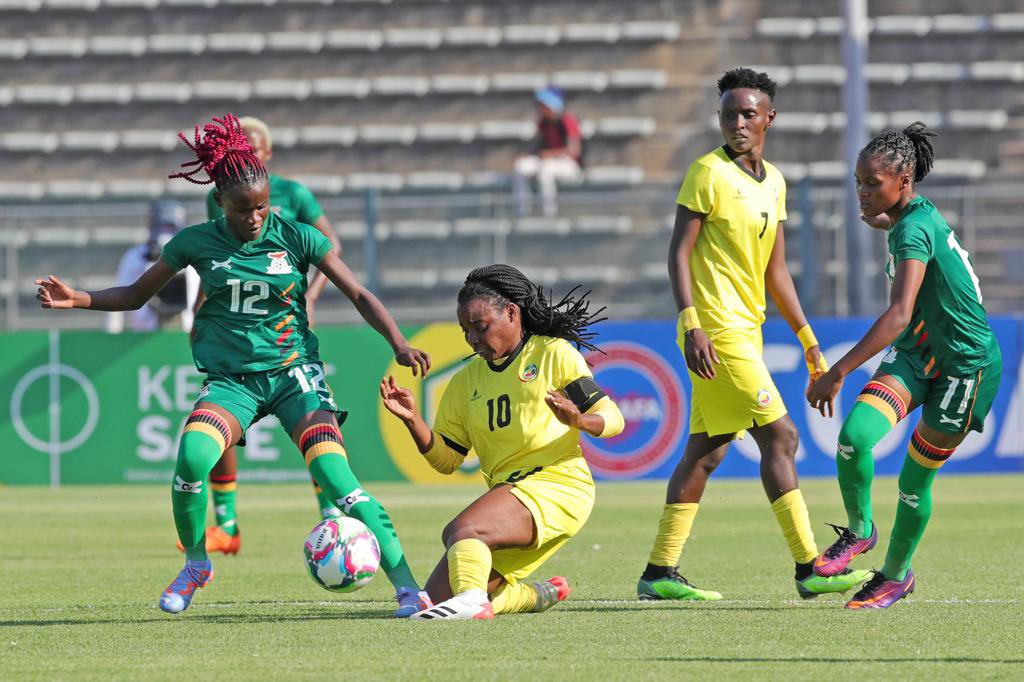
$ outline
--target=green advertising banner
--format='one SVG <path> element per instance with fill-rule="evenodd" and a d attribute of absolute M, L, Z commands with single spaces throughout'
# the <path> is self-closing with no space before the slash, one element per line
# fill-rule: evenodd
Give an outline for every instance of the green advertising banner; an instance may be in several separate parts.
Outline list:
<path fill-rule="evenodd" d="M 204 377 L 193 365 L 187 338 L 175 332 L 108 334 L 97 332 L 52 332 L 17 333 L 0 336 L 5 351 L 0 359 L 0 435 L 6 445 L 0 460 L 0 484 L 152 483 L 170 481 L 182 424 L 192 408 Z M 372 329 L 361 327 L 318 329 L 322 358 L 338 404 L 350 413 L 342 428 L 354 472 L 363 480 L 466 481 L 478 477 L 472 462 L 457 476 L 443 478 L 423 462 L 402 425 L 381 408 L 377 383 L 388 372 L 416 393 L 429 416 L 436 410 L 436 401 L 459 361 L 468 354 L 457 324 L 438 324 L 404 329 L 412 344 L 431 353 L 435 369 L 425 381 L 413 377 L 409 369 L 395 365 L 389 346 Z M 269 416 L 248 429 L 246 447 L 240 450 L 240 481 L 305 481 L 309 478 L 300 455 L 275 418 Z"/>

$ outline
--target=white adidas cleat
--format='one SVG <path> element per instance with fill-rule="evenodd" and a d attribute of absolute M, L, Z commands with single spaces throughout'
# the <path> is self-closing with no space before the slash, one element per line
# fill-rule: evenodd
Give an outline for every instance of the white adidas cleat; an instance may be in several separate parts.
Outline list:
<path fill-rule="evenodd" d="M 480 589 L 473 589 L 461 593 L 432 607 L 413 614 L 409 619 L 420 620 L 465 620 L 480 619 L 485 620 L 494 619 L 493 607 L 485 591 Z"/>

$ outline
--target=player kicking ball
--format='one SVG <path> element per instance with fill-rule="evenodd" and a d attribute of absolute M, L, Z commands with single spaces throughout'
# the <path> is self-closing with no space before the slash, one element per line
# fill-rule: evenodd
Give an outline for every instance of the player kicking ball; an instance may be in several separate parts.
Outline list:
<path fill-rule="evenodd" d="M 853 558 L 874 548 L 879 534 L 871 510 L 871 487 L 874 470 L 872 448 L 901 420 L 920 405 L 923 409 L 899 476 L 897 512 L 884 564 L 845 606 L 850 609 L 887 608 L 914 591 L 916 579 L 911 568 L 911 558 L 925 531 L 932 509 L 932 484 L 937 472 L 970 431 L 981 432 L 1002 378 L 1001 351 L 987 320 L 979 284 L 968 255 L 933 203 L 916 193 L 916 186 L 929 172 L 933 164 L 932 132 L 918 121 L 902 131 L 888 131 L 874 138 L 859 154 L 855 172 L 863 220 L 873 227 L 888 230 L 888 263 L 886 271 L 891 286 L 890 305 L 859 342 L 807 391 L 809 404 L 828 417 L 846 376 L 891 344 L 891 349 L 870 381 L 865 386 L 841 428 L 836 459 L 839 485 L 848 517 L 848 527 L 835 526 L 840 537 L 815 561 L 815 574 L 828 577 L 845 570 Z"/>
<path fill-rule="evenodd" d="M 433 431 L 418 411 L 413 394 L 387 376 L 379 386 L 384 406 L 406 425 L 419 451 L 436 471 L 449 475 L 458 469 L 470 449 L 475 450 L 489 490 L 448 523 L 442 534 L 446 552 L 425 585 L 434 606 L 411 616 L 418 620 L 492 619 L 498 614 L 545 611 L 568 597 L 571 588 L 562 576 L 535 583 L 522 582 L 578 532 L 590 516 L 596 488 L 579 443 L 581 431 L 600 438 L 620 434 L 625 424 L 617 406 L 597 385 L 582 354 L 572 344 L 593 350 L 587 326 L 596 320 L 589 314 L 587 297 L 567 298 L 552 306 L 539 287 L 510 265 L 493 265 L 471 271 L 458 295 L 458 319 L 467 341 L 476 355 L 451 380 L 442 395 Z"/>
<path fill-rule="evenodd" d="M 232 114 L 195 132 L 195 144 L 180 136 L 196 155 L 192 170 L 172 175 L 199 184 L 213 183 L 224 217 L 184 229 L 166 244 L 159 260 L 133 284 L 96 292 L 76 291 L 55 277 L 36 281 L 42 308 L 81 308 L 110 311 L 135 309 L 155 295 L 180 270 L 191 265 L 199 274 L 207 299 L 196 315 L 192 351 L 197 368 L 207 376 L 181 436 L 171 495 L 175 525 L 186 556 L 185 566 L 160 597 L 159 608 L 171 614 L 186 610 L 198 589 L 212 581 L 213 569 L 204 542 L 208 475 L 227 447 L 236 444 L 250 424 L 261 415 L 274 414 L 292 437 L 313 476 L 343 511 L 368 526 L 380 543 L 382 566 L 397 592 L 398 617 L 406 617 L 430 604 L 411 572 L 388 514 L 374 497 L 363 489 L 349 467 L 339 425 L 347 415 L 335 402 L 318 355 L 318 340 L 309 328 L 305 305 L 308 268 L 314 265 L 349 298 L 366 321 L 391 344 L 398 363 L 426 373 L 430 367 L 428 355 L 409 346 L 384 306 L 357 281 L 346 265 L 335 255 L 327 238 L 311 226 L 279 217 L 270 211 L 268 175 Z M 207 180 L 194 177 L 205 172 Z"/>
<path fill-rule="evenodd" d="M 813 574 L 813 563 L 818 554 L 806 505 L 798 485 L 795 458 L 799 436 L 763 359 L 761 326 L 765 319 L 766 289 L 803 346 L 811 380 L 828 368 L 802 310 L 785 259 L 784 231 L 786 188 L 782 174 L 763 158 L 766 135 L 776 115 L 772 102 L 777 85 L 765 74 L 742 67 L 726 72 L 719 81 L 719 124 L 726 144 L 693 162 L 678 195 L 676 220 L 669 252 L 669 273 L 679 313 L 678 339 L 693 386 L 689 438 L 682 458 L 670 478 L 658 531 L 647 565 L 636 587 L 640 600 L 720 600 L 722 594 L 693 586 L 676 568 L 693 525 L 706 484 L 733 441 L 748 431 L 759 447 L 762 484 L 795 564 L 795 585 L 799 596 L 807 600 L 823 593 L 844 592 L 868 579 L 868 571 L 841 571 L 826 577 Z"/>

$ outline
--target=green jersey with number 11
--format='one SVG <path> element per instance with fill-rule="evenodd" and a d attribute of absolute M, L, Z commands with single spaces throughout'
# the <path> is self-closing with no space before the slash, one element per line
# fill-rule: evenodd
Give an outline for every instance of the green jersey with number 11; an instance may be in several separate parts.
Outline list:
<path fill-rule="evenodd" d="M 898 220 L 889 230 L 887 276 L 892 284 L 897 264 L 907 260 L 917 260 L 926 264 L 925 275 L 916 299 L 911 322 L 894 343 L 896 349 L 913 360 L 923 377 L 931 377 L 940 372 L 947 375 L 960 376 L 970 374 L 986 364 L 1000 352 L 986 317 L 980 286 L 967 253 L 958 242 L 955 234 L 934 205 L 926 198 L 919 196 L 909 202 Z"/>
<path fill-rule="evenodd" d="M 318 264 L 331 249 L 329 240 L 312 226 L 282 218 L 270 211 L 258 239 L 245 243 L 232 235 L 223 217 L 185 228 L 167 243 L 161 257 L 175 272 L 191 265 L 199 273 L 206 300 L 195 317 L 195 338 L 192 345 L 194 360 L 199 370 L 238 373 L 265 371 L 318 360 L 318 340 L 309 328 L 305 304 L 308 266 Z"/>

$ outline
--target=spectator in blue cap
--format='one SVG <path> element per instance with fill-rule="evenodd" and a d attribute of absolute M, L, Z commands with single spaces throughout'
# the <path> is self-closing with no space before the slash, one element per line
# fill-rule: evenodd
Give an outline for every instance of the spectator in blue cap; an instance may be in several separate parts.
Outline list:
<path fill-rule="evenodd" d="M 164 287 L 158 294 L 141 308 L 128 313 L 128 325 L 132 331 L 153 331 L 167 325 L 179 325 L 183 331 L 190 333 L 194 316 L 194 306 L 200 286 L 198 274 L 190 267 L 183 270 Z M 159 259 L 164 245 L 176 234 L 186 226 L 186 210 L 180 202 L 159 199 L 151 204 L 147 241 L 131 248 L 121 257 L 117 273 L 117 286 L 126 286 L 132 283 L 155 262 Z M 107 332 L 120 333 L 125 328 L 125 312 L 110 312 L 107 317 Z"/>
<path fill-rule="evenodd" d="M 516 160 L 514 178 L 517 204 L 520 214 L 529 214 L 531 206 L 530 179 L 536 177 L 544 215 L 553 217 L 557 212 L 557 182 L 572 182 L 580 180 L 582 165 L 582 137 L 578 120 L 566 110 L 564 94 L 559 87 L 550 86 L 534 92 L 539 115 L 533 152 Z"/>

